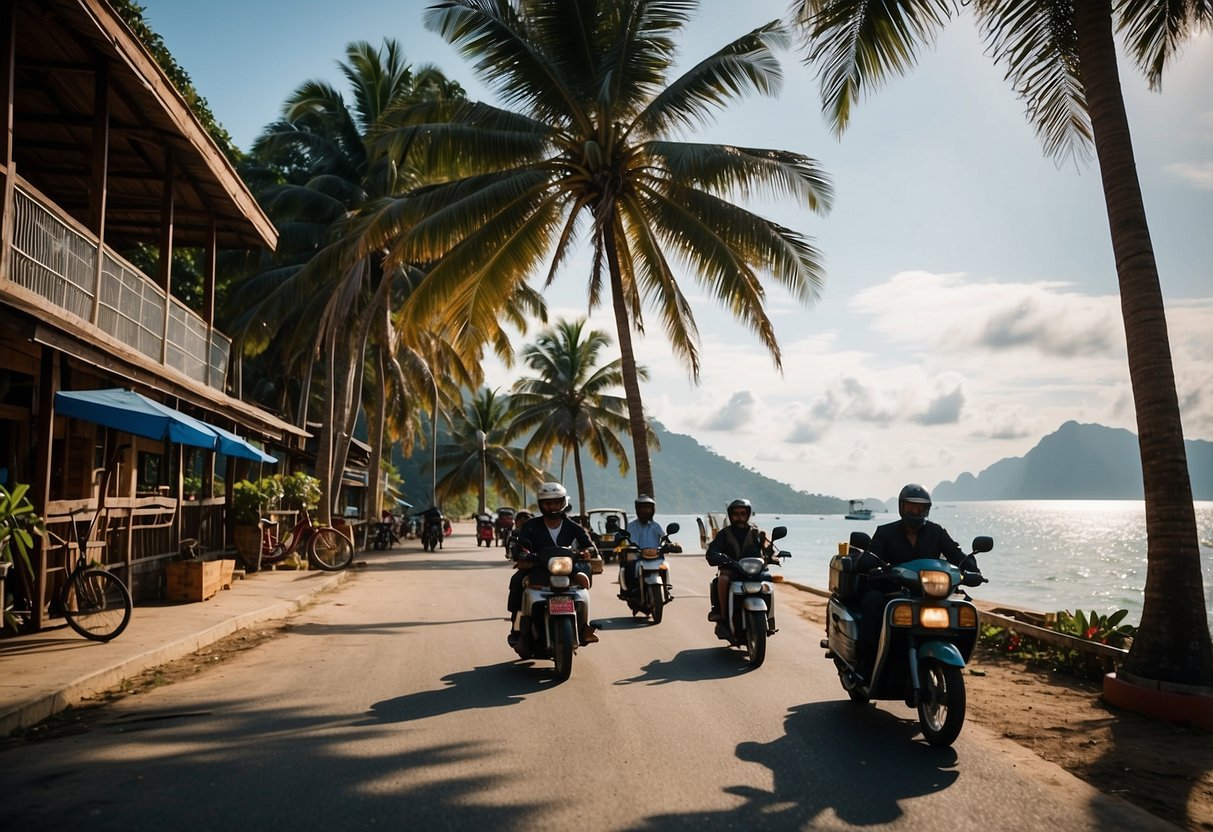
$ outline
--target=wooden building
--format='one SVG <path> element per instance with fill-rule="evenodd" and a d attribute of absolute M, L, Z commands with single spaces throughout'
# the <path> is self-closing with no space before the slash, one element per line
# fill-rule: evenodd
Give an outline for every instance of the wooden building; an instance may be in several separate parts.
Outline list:
<path fill-rule="evenodd" d="M 214 327 L 215 265 L 219 250 L 274 248 L 277 232 L 235 171 L 146 49 L 104 0 L 4 0 L 0 5 L 0 182 L 0 483 L 31 482 L 33 503 L 51 523 L 51 543 L 43 548 L 25 590 L 36 595 L 35 626 L 41 626 L 47 598 L 64 573 L 68 550 L 65 519 L 72 510 L 105 508 L 97 548 L 111 569 L 121 570 L 137 598 L 158 592 L 164 558 L 175 556 L 184 538 L 195 538 L 211 549 L 224 547 L 227 521 L 216 483 L 272 472 L 251 458 L 140 435 L 79 410 L 71 417 L 56 412 L 56 393 L 123 388 L 237 436 L 250 448 L 263 447 L 272 456 L 302 450 L 307 432 L 231 395 L 231 340 Z M 203 251 L 205 290 L 193 308 L 172 294 L 171 251 L 183 247 Z M 159 272 L 149 277 L 122 256 L 145 245 L 159 251 Z M 109 489 L 101 495 L 98 474 L 112 457 L 115 461 Z"/>

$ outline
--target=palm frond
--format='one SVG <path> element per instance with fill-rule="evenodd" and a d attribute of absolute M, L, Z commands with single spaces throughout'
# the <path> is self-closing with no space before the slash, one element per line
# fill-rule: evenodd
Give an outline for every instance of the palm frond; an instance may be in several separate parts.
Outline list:
<path fill-rule="evenodd" d="M 1124 0 L 1117 4 L 1118 30 L 1124 33 L 1130 51 L 1139 67 L 1146 76 L 1151 89 L 1160 91 L 1163 71 L 1171 59 L 1178 54 L 1181 44 L 1198 32 L 1208 32 L 1213 26 L 1213 0 L 1173 0 L 1167 3 L 1156 0 Z"/>

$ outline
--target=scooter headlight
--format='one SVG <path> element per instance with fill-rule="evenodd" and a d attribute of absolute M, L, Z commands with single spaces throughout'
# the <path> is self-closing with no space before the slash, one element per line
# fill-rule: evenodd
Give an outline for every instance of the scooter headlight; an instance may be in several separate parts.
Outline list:
<path fill-rule="evenodd" d="M 920 609 L 920 625 L 925 628 L 937 628 L 942 629 L 950 627 L 949 607 L 926 606 Z"/>
<path fill-rule="evenodd" d="M 738 563 L 740 569 L 744 574 L 752 576 L 761 574 L 764 566 L 763 560 L 759 558 L 743 558 Z"/>
<path fill-rule="evenodd" d="M 548 571 L 550 575 L 566 575 L 571 574 L 573 567 L 573 559 L 568 556 L 551 557 L 548 561 Z"/>
<path fill-rule="evenodd" d="M 919 573 L 920 582 L 924 596 L 935 598 L 947 597 L 951 590 L 951 577 L 947 572 L 928 570 Z"/>

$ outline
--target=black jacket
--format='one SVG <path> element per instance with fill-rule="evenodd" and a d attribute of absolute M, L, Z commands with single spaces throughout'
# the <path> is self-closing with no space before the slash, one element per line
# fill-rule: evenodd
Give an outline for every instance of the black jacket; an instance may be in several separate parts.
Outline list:
<path fill-rule="evenodd" d="M 523 524 L 515 533 L 515 537 L 522 546 L 532 552 L 537 552 L 555 545 L 569 547 L 577 550 L 593 548 L 593 544 L 585 529 L 565 517 L 559 530 L 554 544 L 548 528 L 542 516 L 536 516 Z"/>
<path fill-rule="evenodd" d="M 744 556 L 762 556 L 762 548 L 758 529 L 750 525 L 743 529 L 737 528 L 730 523 L 720 530 L 709 544 L 704 557 L 711 566 L 719 566 L 737 560 Z"/>
<path fill-rule="evenodd" d="M 912 545 L 900 520 L 877 527 L 869 551 L 890 565 L 903 563 L 920 558 L 944 558 L 954 565 L 959 566 L 966 556 L 957 542 L 952 539 L 946 530 L 938 524 L 928 520 L 917 532 L 916 542 Z"/>

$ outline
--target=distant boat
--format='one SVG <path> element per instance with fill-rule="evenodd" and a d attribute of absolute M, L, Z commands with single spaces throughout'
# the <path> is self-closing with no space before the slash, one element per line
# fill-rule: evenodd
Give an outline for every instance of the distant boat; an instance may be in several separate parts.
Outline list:
<path fill-rule="evenodd" d="M 849 500 L 850 509 L 844 518 L 848 520 L 871 520 L 873 516 L 873 511 L 865 507 L 863 500 Z"/>

